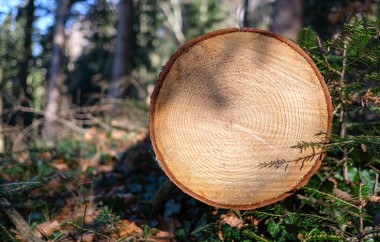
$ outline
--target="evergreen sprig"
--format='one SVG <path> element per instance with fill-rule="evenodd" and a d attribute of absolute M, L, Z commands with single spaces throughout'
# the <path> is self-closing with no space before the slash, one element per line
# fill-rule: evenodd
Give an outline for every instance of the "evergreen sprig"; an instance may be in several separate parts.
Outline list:
<path fill-rule="evenodd" d="M 0 196 L 6 195 L 8 196 L 16 194 L 18 194 L 25 191 L 29 191 L 42 186 L 43 183 L 39 181 L 29 181 L 27 182 L 17 182 L 0 184 Z"/>
<path fill-rule="evenodd" d="M 380 136 L 360 135 L 355 136 L 351 135 L 347 135 L 347 136 L 343 138 L 333 134 L 330 138 L 330 143 L 322 142 L 309 142 L 303 141 L 292 147 L 293 148 L 297 148 L 301 150 L 301 152 L 309 148 L 321 148 L 332 154 L 336 154 L 344 151 L 344 149 L 360 148 L 364 146 L 368 152 L 374 152 L 376 153 L 380 151 Z"/>

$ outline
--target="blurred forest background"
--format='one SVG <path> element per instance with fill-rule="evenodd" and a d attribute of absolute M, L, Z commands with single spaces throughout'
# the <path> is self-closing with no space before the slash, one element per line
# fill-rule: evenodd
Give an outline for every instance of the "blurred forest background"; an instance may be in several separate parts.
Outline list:
<path fill-rule="evenodd" d="M 252 27 L 266 29 L 296 40 L 301 27 L 311 27 L 323 39 L 329 39 L 339 34 L 343 25 L 348 18 L 361 12 L 375 18 L 380 14 L 377 1 L 350 1 L 346 0 L 316 1 L 289 0 L 285 1 L 263 0 L 206 0 L 184 1 L 177 0 L 165 1 L 122 1 L 94 0 L 90 1 L 71 0 L 53 1 L 31 0 L 27 1 L 5 0 L 0 4 L 0 52 L 1 56 L 0 63 L 0 110 L 2 121 L 0 128 L 0 152 L 19 149 L 24 145 L 37 140 L 42 134 L 45 140 L 55 140 L 71 133 L 84 133 L 86 128 L 97 127 L 110 131 L 117 127 L 128 131 L 147 126 L 147 115 L 140 112 L 140 118 L 134 113 L 128 113 L 133 107 L 146 112 L 150 94 L 161 68 L 176 49 L 186 41 L 212 30 L 228 27 Z"/>
<path fill-rule="evenodd" d="M 239 241 L 244 237 L 241 233 L 242 217 L 235 212 L 214 210 L 182 194 L 172 198 L 165 190 L 165 177 L 154 163 L 148 136 L 149 110 L 149 98 L 162 67 L 177 48 L 188 40 L 213 30 L 230 27 L 252 27 L 268 30 L 302 42 L 301 46 L 309 49 L 308 53 L 317 58 L 313 53 L 323 43 L 339 38 L 345 30 L 345 25 L 360 20 L 363 28 L 380 17 L 380 0 L 113 0 L 1 0 L 0 5 L 0 185 L 10 183 L 19 190 L 39 188 L 13 199 L 15 208 L 28 223 L 34 235 L 20 229 L 6 212 L 1 212 L 0 232 L 4 231 L 3 238 L 27 237 L 26 241 L 39 241 L 35 238 L 56 241 L 105 241 L 120 238 L 172 241 L 190 241 L 190 236 L 193 240 L 206 241 Z M 257 228 L 259 220 L 250 213 L 243 220 L 250 219 L 253 239 L 244 241 L 268 241 L 265 237 L 280 241 L 307 238 L 293 233 L 282 234 L 279 220 L 265 223 L 271 228 L 262 234 Z M 338 137 L 346 138 L 345 110 L 340 104 L 352 104 L 355 97 L 343 101 L 339 93 L 341 87 L 332 92 L 335 107 L 334 116 Z M 380 82 L 377 75 L 364 90 L 352 89 L 359 96 L 367 93 L 373 103 L 379 104 L 374 91 Z M 365 113 L 365 120 L 371 123 L 371 134 L 379 135 L 378 113 Z M 340 59 L 335 58 L 326 71 L 322 70 L 327 82 L 333 74 L 328 75 Z M 224 227 L 219 223 L 216 230 L 208 223 L 221 219 L 230 227 Z M 310 45 L 300 33 L 318 36 Z M 372 38 L 378 41 L 380 28 L 376 25 Z M 377 53 L 371 67 L 380 67 Z M 311 28 L 312 32 L 302 32 L 303 28 Z M 362 224 L 357 233 L 364 234 Z M 351 115 L 353 121 L 362 117 Z M 157 189 L 167 197 L 158 196 Z M 338 51 L 335 56 L 347 56 Z M 344 148 L 345 157 L 350 153 Z M 0 191 L 9 189 L 4 185 Z"/>

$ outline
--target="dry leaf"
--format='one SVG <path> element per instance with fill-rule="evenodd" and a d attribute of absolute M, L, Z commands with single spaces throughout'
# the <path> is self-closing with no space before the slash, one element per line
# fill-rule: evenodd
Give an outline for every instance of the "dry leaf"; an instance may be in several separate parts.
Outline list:
<path fill-rule="evenodd" d="M 158 231 L 155 236 L 152 236 L 153 239 L 158 242 L 170 242 L 174 241 L 175 237 L 174 234 L 168 231 Z"/>
<path fill-rule="evenodd" d="M 80 239 L 77 241 L 89 242 L 93 242 L 94 240 L 94 234 L 90 233 L 84 233 L 86 234 L 81 235 Z"/>
<path fill-rule="evenodd" d="M 69 166 L 65 163 L 58 162 L 54 162 L 50 164 L 52 165 L 51 166 L 57 170 L 61 172 L 70 170 Z"/>
<path fill-rule="evenodd" d="M 111 134 L 111 138 L 119 140 L 123 140 L 121 139 L 125 138 L 128 133 L 126 131 L 118 130 L 113 130 Z"/>
<path fill-rule="evenodd" d="M 333 188 L 333 191 L 332 191 L 335 196 L 348 202 L 352 202 L 354 203 L 355 201 L 352 196 L 352 195 L 347 192 L 344 191 L 338 188 Z"/>
<path fill-rule="evenodd" d="M 118 235 L 121 237 L 126 237 L 137 234 L 142 235 L 143 232 L 141 228 L 137 226 L 134 222 L 130 222 L 129 220 L 120 220 L 116 226 L 119 230 Z"/>
<path fill-rule="evenodd" d="M 34 233 L 40 238 L 42 238 L 44 236 L 48 237 L 50 236 L 56 231 L 60 229 L 60 225 L 58 221 L 56 220 L 52 221 L 47 221 L 36 226 L 35 230 L 34 228 Z"/>
<path fill-rule="evenodd" d="M 84 135 L 84 139 L 88 141 L 93 140 L 94 140 L 94 139 L 96 135 L 97 131 L 95 127 L 90 127 L 92 128 L 88 129 Z"/>
<path fill-rule="evenodd" d="M 372 195 L 369 199 L 370 202 L 380 202 L 380 196 Z"/>
<path fill-rule="evenodd" d="M 114 168 L 114 166 L 112 165 L 99 165 L 97 168 L 98 171 L 101 172 L 106 173 L 111 172 Z"/>
<path fill-rule="evenodd" d="M 234 213 L 233 212 L 229 212 L 226 214 L 222 214 L 220 218 L 220 224 L 222 224 L 226 223 L 232 227 L 237 227 L 239 229 L 243 227 L 244 225 L 244 221 Z"/>

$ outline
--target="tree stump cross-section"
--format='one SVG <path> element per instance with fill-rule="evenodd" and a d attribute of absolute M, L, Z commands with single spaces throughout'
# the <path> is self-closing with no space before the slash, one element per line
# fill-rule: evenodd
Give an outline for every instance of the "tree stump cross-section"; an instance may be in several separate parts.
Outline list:
<path fill-rule="evenodd" d="M 331 99 L 324 80 L 316 66 L 307 54 L 296 44 L 282 37 L 269 32 L 248 28 L 238 29 L 233 28 L 214 31 L 189 41 L 175 52 L 162 70 L 152 95 L 150 107 L 150 132 L 153 148 L 162 168 L 173 183 L 190 195 L 210 205 L 223 208 L 250 209 L 264 206 L 283 199 L 305 184 L 319 167 L 322 159 L 321 150 L 309 148 L 303 151 L 291 147 L 303 141 L 327 142 L 331 131 L 332 111 Z M 325 135 L 315 136 L 322 131 Z"/>

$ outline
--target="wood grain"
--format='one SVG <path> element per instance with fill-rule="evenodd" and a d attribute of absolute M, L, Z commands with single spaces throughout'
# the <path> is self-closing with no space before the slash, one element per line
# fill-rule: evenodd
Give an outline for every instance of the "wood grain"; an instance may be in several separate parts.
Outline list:
<path fill-rule="evenodd" d="M 151 98 L 150 115 L 150 126 L 151 138 L 155 153 L 163 169 L 170 179 L 185 192 L 206 203 L 217 207 L 241 209 L 250 209 L 266 205 L 282 199 L 304 185 L 319 167 L 322 157 L 317 155 L 302 164 L 296 161 L 313 153 L 311 149 L 301 152 L 291 147 L 302 141 L 326 141 L 331 129 L 331 116 L 332 104 L 327 88 L 321 75 L 313 62 L 302 49 L 292 42 L 275 34 L 259 30 L 246 28 L 244 29 L 225 29 L 213 32 L 197 38 L 185 44 L 172 56 L 162 71 Z M 321 132 L 325 132 L 327 136 L 314 136 Z M 281 167 L 274 166 L 282 161 L 286 162 Z"/>

